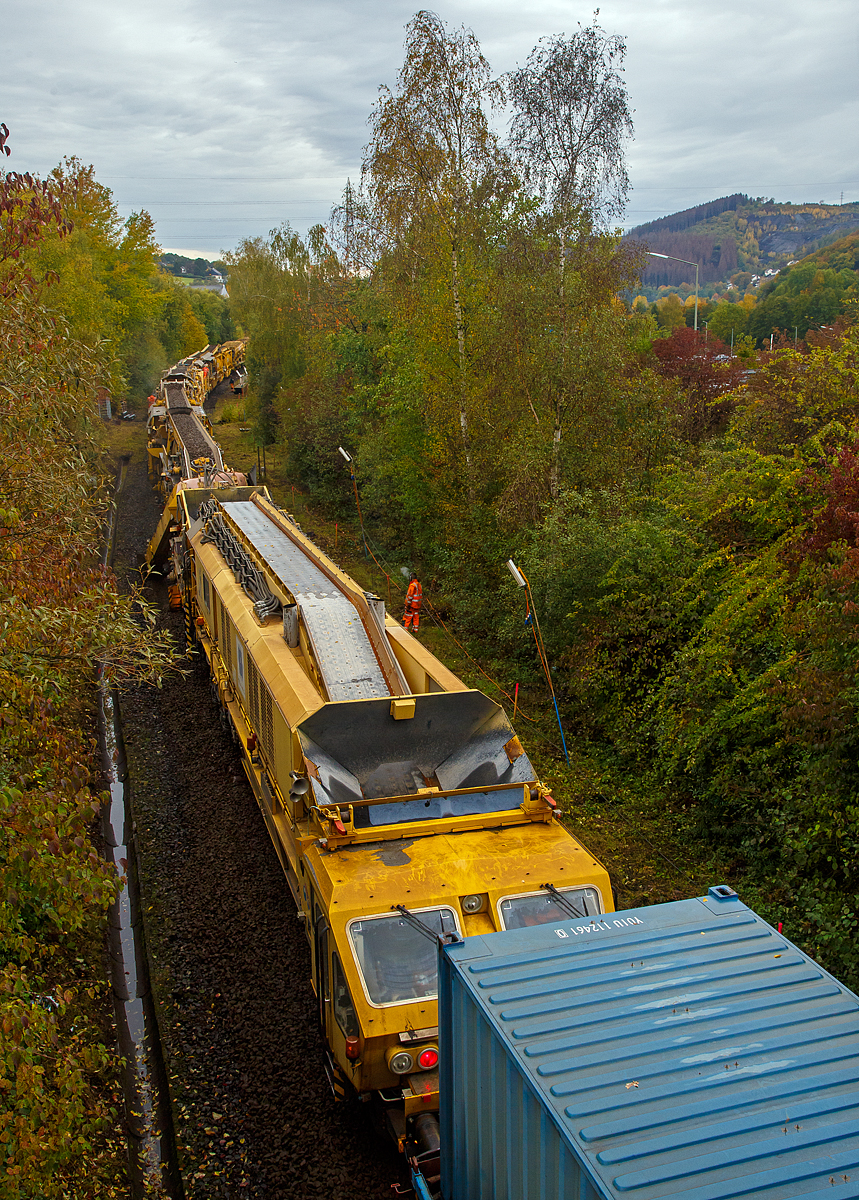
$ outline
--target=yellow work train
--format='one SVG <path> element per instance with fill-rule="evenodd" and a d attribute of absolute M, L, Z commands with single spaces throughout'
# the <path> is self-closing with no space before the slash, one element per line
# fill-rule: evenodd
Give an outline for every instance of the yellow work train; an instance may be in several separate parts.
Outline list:
<path fill-rule="evenodd" d="M 190 633 L 206 655 L 223 715 L 241 745 L 243 761 L 310 942 L 313 985 L 327 1048 L 327 1071 L 335 1094 L 377 1098 L 396 1140 L 432 1150 L 438 1135 L 437 942 L 574 917 L 587 922 L 614 907 L 606 869 L 560 824 L 554 801 L 535 773 L 503 710 L 483 693 L 468 688 L 320 550 L 262 488 L 188 476 L 177 484 L 147 556 L 152 564 L 171 555 Z"/>
<path fill-rule="evenodd" d="M 199 351 L 181 360 L 162 376 L 159 388 L 162 403 L 170 393 L 170 384 L 179 385 L 190 404 L 202 406 L 209 392 L 225 379 L 230 378 L 234 384 L 244 375 L 245 341 L 240 338 L 216 345 L 208 345 Z"/>
<path fill-rule="evenodd" d="M 149 473 L 168 499 L 172 497 L 177 484 L 199 477 L 200 481 L 235 483 L 246 481 L 225 467 L 220 447 L 214 438 L 204 405 L 207 395 L 224 380 L 230 379 L 234 391 L 244 387 L 245 342 L 239 339 L 219 345 L 209 346 L 176 364 L 162 376 L 157 394 L 150 396 L 147 425 Z"/>

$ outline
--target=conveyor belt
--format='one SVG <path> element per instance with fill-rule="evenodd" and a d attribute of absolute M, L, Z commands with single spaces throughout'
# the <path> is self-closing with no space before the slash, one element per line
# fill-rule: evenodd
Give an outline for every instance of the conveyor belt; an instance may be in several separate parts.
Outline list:
<path fill-rule="evenodd" d="M 210 440 L 195 413 L 189 411 L 177 412 L 170 409 L 169 415 L 177 435 L 188 454 L 189 464 L 200 457 L 210 459 L 215 469 L 222 469 L 221 457 L 214 443 Z"/>
<path fill-rule="evenodd" d="M 385 697 L 392 694 L 358 612 L 351 602 L 292 540 L 272 523 L 251 500 L 223 503 L 223 509 L 253 545 L 260 557 L 296 599 L 330 698 L 334 701 Z"/>
<path fill-rule="evenodd" d="M 223 470 L 223 460 L 218 446 L 208 434 L 200 421 L 197 410 L 188 400 L 182 382 L 172 382 L 165 385 L 166 400 L 169 417 L 178 438 L 187 453 L 186 471 L 189 475 L 193 473 L 191 466 L 195 459 L 208 458 L 216 470 Z"/>

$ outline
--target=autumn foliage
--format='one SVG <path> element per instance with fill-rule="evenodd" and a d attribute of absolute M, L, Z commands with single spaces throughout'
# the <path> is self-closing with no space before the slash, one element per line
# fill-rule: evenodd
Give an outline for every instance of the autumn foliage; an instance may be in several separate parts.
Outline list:
<path fill-rule="evenodd" d="M 102 474 L 94 395 L 111 366 L 100 348 L 74 340 L 62 315 L 50 307 L 55 274 L 46 270 L 40 256 L 46 244 L 66 241 L 72 233 L 63 192 L 27 175 L 0 175 L 0 620 L 0 1026 L 0 1193 L 5 1197 L 109 1197 L 127 1194 L 122 1104 L 103 941 L 107 906 L 116 893 L 116 873 L 99 857 L 92 836 L 103 795 L 93 734 L 96 666 L 102 661 L 108 679 L 149 675 L 164 662 L 164 647 L 131 615 L 129 599 L 119 596 L 112 575 L 99 566 L 98 547 L 108 496 Z"/>
<path fill-rule="evenodd" d="M 819 469 L 810 472 L 806 480 L 807 485 L 816 492 L 823 504 L 814 514 L 812 527 L 802 544 L 806 552 L 817 557 L 825 557 L 834 546 L 841 545 L 852 563 L 859 560 L 859 447 L 855 444 L 841 448 L 827 471 Z M 859 579 L 859 569 L 850 574 Z"/>
<path fill-rule="evenodd" d="M 732 409 L 732 402 L 726 398 L 739 384 L 744 366 L 741 360 L 730 355 L 729 347 L 717 338 L 684 326 L 673 329 L 669 337 L 655 340 L 652 347 L 656 362 L 656 370 L 662 377 L 676 381 L 679 386 L 676 401 L 676 412 L 679 432 L 687 440 L 697 442 L 719 430 Z"/>

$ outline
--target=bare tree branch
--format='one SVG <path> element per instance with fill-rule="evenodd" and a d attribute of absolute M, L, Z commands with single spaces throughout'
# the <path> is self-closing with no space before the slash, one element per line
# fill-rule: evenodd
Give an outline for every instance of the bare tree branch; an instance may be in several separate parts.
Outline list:
<path fill-rule="evenodd" d="M 622 76 L 626 45 L 622 36 L 609 36 L 597 23 L 595 14 L 593 23 L 567 39 L 563 34 L 542 40 L 528 58 L 526 65 L 510 73 L 507 79 L 509 95 L 515 110 L 510 133 L 511 150 L 523 177 L 545 204 L 557 209 L 580 207 L 597 226 L 623 213 L 629 186 L 624 157 L 625 143 L 634 131 L 626 86 Z"/>

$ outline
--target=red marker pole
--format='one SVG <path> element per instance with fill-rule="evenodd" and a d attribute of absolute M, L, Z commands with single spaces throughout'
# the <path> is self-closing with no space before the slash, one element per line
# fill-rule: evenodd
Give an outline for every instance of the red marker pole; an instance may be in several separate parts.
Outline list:
<path fill-rule="evenodd" d="M 780 935 L 782 932 L 783 924 L 781 921 L 778 924 L 777 930 Z"/>
<path fill-rule="evenodd" d="M 515 721 L 516 714 L 518 702 L 518 697 L 519 683 L 517 682 L 515 686 L 514 693 L 514 701 L 513 720 Z"/>

